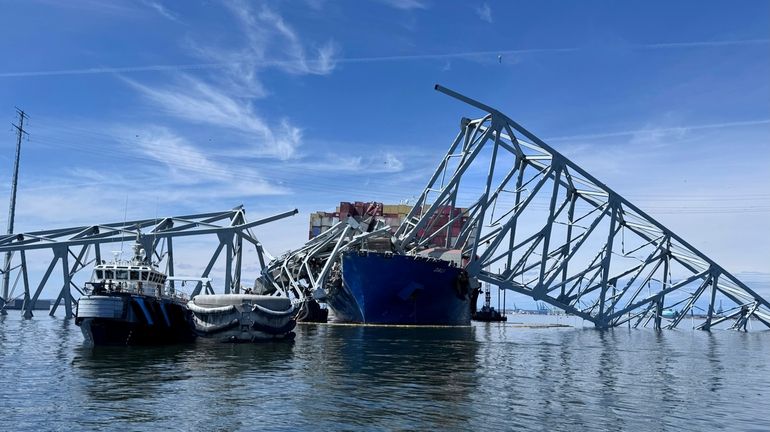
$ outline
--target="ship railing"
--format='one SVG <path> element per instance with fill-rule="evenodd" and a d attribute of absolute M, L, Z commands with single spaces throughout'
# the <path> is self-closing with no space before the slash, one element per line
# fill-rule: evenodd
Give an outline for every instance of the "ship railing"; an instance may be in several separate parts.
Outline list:
<path fill-rule="evenodd" d="M 190 299 L 188 294 L 184 292 L 175 291 L 167 290 L 166 295 L 174 299 L 181 301 L 186 302 Z"/>
<path fill-rule="evenodd" d="M 134 294 L 146 294 L 142 288 L 135 284 L 128 283 L 124 281 L 118 282 L 110 281 L 104 282 L 92 281 L 84 283 L 84 293 L 90 295 L 121 293 Z"/>

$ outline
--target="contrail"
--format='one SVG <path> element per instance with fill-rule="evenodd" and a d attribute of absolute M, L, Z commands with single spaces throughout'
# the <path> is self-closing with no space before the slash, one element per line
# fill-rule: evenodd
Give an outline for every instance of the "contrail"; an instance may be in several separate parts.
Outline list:
<path fill-rule="evenodd" d="M 563 136 L 545 138 L 545 142 L 556 141 L 563 141 L 585 139 L 594 139 L 614 137 L 633 135 L 643 133 L 688 132 L 686 131 L 700 130 L 717 129 L 733 127 L 752 126 L 770 124 L 770 119 L 762 119 L 758 120 L 753 120 L 708 124 L 674 127 L 655 128 L 632 130 L 601 133 L 577 135 Z"/>
<path fill-rule="evenodd" d="M 198 64 L 162 65 L 135 66 L 125 67 L 99 67 L 79 69 L 70 69 L 42 71 L 8 72 L 0 73 L 0 77 L 29 77 L 52 76 L 75 75 L 101 74 L 116 73 L 146 72 L 165 71 L 188 70 L 203 69 L 213 69 L 222 68 L 234 65 L 231 63 L 202 63 Z"/>
<path fill-rule="evenodd" d="M 545 48 L 493 50 L 446 53 L 361 57 L 344 57 L 331 60 L 336 64 L 347 64 L 410 61 L 439 59 L 468 58 L 504 55 L 520 55 L 550 53 L 568 53 L 592 50 L 597 47 L 568 47 L 564 48 Z M 58 76 L 121 73 L 154 72 L 190 70 L 219 69 L 241 65 L 243 63 L 233 62 L 231 63 L 209 63 L 115 67 L 98 67 L 74 69 L 8 72 L 0 72 L 0 78 Z M 644 44 L 634 44 L 619 47 L 634 50 L 649 50 L 703 48 L 712 48 L 738 46 L 770 45 L 770 39 L 754 39 L 752 40 L 717 41 L 683 42 Z M 320 61 L 300 60 L 298 61 L 273 61 L 255 62 L 254 67 L 287 66 L 320 63 Z"/>

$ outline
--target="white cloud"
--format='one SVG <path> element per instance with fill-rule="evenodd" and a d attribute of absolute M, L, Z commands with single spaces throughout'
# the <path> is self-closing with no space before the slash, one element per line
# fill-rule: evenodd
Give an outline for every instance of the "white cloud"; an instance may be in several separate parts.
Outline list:
<path fill-rule="evenodd" d="M 302 159 L 288 164 L 284 167 L 288 170 L 294 169 L 308 171 L 343 173 L 377 174 L 398 173 L 404 170 L 404 164 L 396 155 L 390 152 L 386 152 L 368 156 L 329 154 L 320 157 L 316 155 Z"/>
<path fill-rule="evenodd" d="M 288 192 L 285 188 L 268 183 L 253 166 L 241 163 L 226 163 L 215 160 L 208 152 L 204 152 L 184 138 L 163 127 L 149 125 L 138 128 L 145 131 L 134 140 L 122 142 L 128 152 L 138 152 L 150 160 L 158 162 L 164 167 L 162 184 L 174 189 L 170 194 L 180 200 L 194 199 L 201 194 L 210 193 L 212 197 L 223 198 L 284 194 Z M 158 171 L 152 171 L 150 177 Z M 189 190 L 183 187 L 191 186 Z"/>
<path fill-rule="evenodd" d="M 155 11 L 163 17 L 167 19 L 175 22 L 179 22 L 178 16 L 165 7 L 160 1 L 152 0 L 142 0 L 142 3 Z"/>
<path fill-rule="evenodd" d="M 335 67 L 338 48 L 333 41 L 328 41 L 309 51 L 295 29 L 285 21 L 281 15 L 265 6 L 255 8 L 246 2 L 236 1 L 224 3 L 241 29 L 242 43 L 237 46 L 213 46 L 189 40 L 187 45 L 196 56 L 220 67 L 219 73 L 196 77 L 184 72 L 173 72 L 173 81 L 162 84 L 152 84 L 124 79 L 145 98 L 167 114 L 194 124 L 202 124 L 224 128 L 230 133 L 239 132 L 251 146 L 246 153 L 253 156 L 270 157 L 285 160 L 294 158 L 303 138 L 302 129 L 293 124 L 290 119 L 269 120 L 255 109 L 252 101 L 269 95 L 260 77 L 262 71 L 267 68 L 275 68 L 287 73 L 299 75 L 324 75 L 330 73 Z"/>
<path fill-rule="evenodd" d="M 407 10 L 420 9 L 428 9 L 428 4 L 423 0 L 376 0 L 381 3 L 397 9 Z"/>
<path fill-rule="evenodd" d="M 163 87 L 153 87 L 126 79 L 129 84 L 136 89 L 147 99 L 155 104 L 167 114 L 193 123 L 224 127 L 244 133 L 249 137 L 257 138 L 251 144 L 255 155 L 288 159 L 293 156 L 302 139 L 302 133 L 300 129 L 290 124 L 289 120 L 283 119 L 275 127 L 256 112 L 248 99 L 231 96 L 223 88 L 185 74 L 179 74 L 174 84 Z"/>
<path fill-rule="evenodd" d="M 305 2 L 311 9 L 316 10 L 322 10 L 326 2 L 326 0 L 305 0 Z"/>
<path fill-rule="evenodd" d="M 206 155 L 190 144 L 183 138 L 172 133 L 164 128 L 151 128 L 140 137 L 135 144 L 137 149 L 142 153 L 168 167 L 172 174 L 178 177 L 189 178 L 196 183 L 214 176 L 218 179 L 227 179 L 231 177 L 229 170 L 223 165 L 210 160 Z"/>
<path fill-rule="evenodd" d="M 285 195 L 291 192 L 288 187 L 266 176 L 262 166 L 253 164 L 254 159 L 223 157 L 200 147 L 195 143 L 167 128 L 151 124 L 109 126 L 84 123 L 88 128 L 74 126 L 38 128 L 37 143 L 43 147 L 36 150 L 56 158 L 64 147 L 70 155 L 78 155 L 89 162 L 85 165 L 65 165 L 47 170 L 27 171 L 20 188 L 19 220 L 23 219 L 27 229 L 117 220 L 118 212 L 113 207 L 123 208 L 123 201 L 128 195 L 133 217 L 145 218 L 156 213 L 156 203 L 171 213 L 230 208 L 250 197 Z M 59 137 L 58 141 L 48 141 L 51 135 Z"/>
<path fill-rule="evenodd" d="M 237 76 L 241 76 L 245 70 L 252 80 L 258 71 L 264 68 L 273 67 L 288 73 L 326 75 L 334 69 L 339 48 L 334 41 L 329 40 L 312 50 L 313 55 L 308 55 L 308 51 L 296 30 L 284 20 L 282 16 L 264 5 L 257 11 L 242 1 L 224 3 L 237 20 L 247 44 L 237 49 L 223 49 L 223 47 L 205 48 L 198 47 L 198 52 L 208 59 L 212 59 L 238 65 Z"/>
<path fill-rule="evenodd" d="M 396 156 L 391 153 L 385 153 L 385 160 L 383 163 L 389 170 L 397 172 L 403 170 L 403 162 L 396 157 Z"/>
<path fill-rule="evenodd" d="M 480 19 L 487 22 L 491 24 L 493 21 L 491 8 L 488 3 L 484 2 L 479 6 L 475 9 L 476 14 L 478 15 Z"/>

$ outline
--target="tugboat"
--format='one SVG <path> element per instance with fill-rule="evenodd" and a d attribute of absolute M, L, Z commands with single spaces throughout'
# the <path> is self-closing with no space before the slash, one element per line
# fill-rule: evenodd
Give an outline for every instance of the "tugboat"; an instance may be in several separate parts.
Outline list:
<path fill-rule="evenodd" d="M 81 329 L 87 343 L 91 345 L 149 345 L 193 342 L 196 336 L 194 331 L 190 312 L 186 307 L 187 300 L 170 289 L 165 289 L 166 275 L 159 271 L 156 264 L 148 260 L 142 247 L 138 241 L 133 247 L 134 256 L 129 262 L 116 259 L 109 264 L 103 261 L 95 266 L 91 281 L 85 284 L 86 295 L 79 299 L 76 314 L 75 322 Z"/>
<path fill-rule="evenodd" d="M 471 318 L 473 321 L 488 322 L 506 322 L 508 317 L 492 306 L 491 305 L 491 295 L 489 283 L 486 283 L 484 289 L 485 299 L 484 304 L 480 310 L 476 310 L 476 305 L 480 290 L 474 290 L 471 297 Z M 498 306 L 500 306 L 500 299 L 498 295 Z M 505 303 L 503 299 L 503 304 Z"/>
<path fill-rule="evenodd" d="M 242 294 L 220 294 L 198 295 L 188 302 L 187 306 L 193 314 L 193 320 L 196 333 L 203 339 L 209 339 L 219 342 L 256 342 L 264 340 L 293 339 L 296 333 L 292 332 L 297 322 L 292 318 L 296 311 L 289 298 L 274 296 L 253 294 L 249 292 Z"/>

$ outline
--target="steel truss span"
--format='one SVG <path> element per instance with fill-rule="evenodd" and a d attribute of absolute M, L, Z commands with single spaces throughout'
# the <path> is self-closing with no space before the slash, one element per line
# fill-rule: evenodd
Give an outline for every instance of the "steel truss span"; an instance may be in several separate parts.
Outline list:
<path fill-rule="evenodd" d="M 366 241 L 378 238 L 389 238 L 391 234 L 390 227 L 383 221 L 375 221 L 371 231 L 367 231 L 368 227 L 351 217 L 339 222 L 298 249 L 287 252 L 271 261 L 263 270 L 261 277 L 255 282 L 255 290 L 260 284 L 264 293 L 280 292 L 292 299 L 293 304 L 300 304 L 312 298 L 323 300 L 326 296 L 325 287 L 330 274 L 339 264 L 341 254 L 349 249 L 366 245 Z"/>
<path fill-rule="evenodd" d="M 103 244 L 140 241 L 147 257 L 162 264 L 169 278 L 170 287 L 174 288 L 174 255 L 176 250 L 172 239 L 191 236 L 216 236 L 218 242 L 209 259 L 208 263 L 200 276 L 187 280 L 195 280 L 196 284 L 190 296 L 194 296 L 203 291 L 213 294 L 213 289 L 208 282 L 209 275 L 220 256 L 224 255 L 225 280 L 224 293 L 239 292 L 241 284 L 241 276 L 244 242 L 253 246 L 256 250 L 261 268 L 272 258 L 252 233 L 251 228 L 297 214 L 295 210 L 249 222 L 246 220 L 244 207 L 240 206 L 230 210 L 217 212 L 149 219 L 47 230 L 0 236 L 0 252 L 18 253 L 19 260 L 17 264 L 9 267 L 10 272 L 17 272 L 13 286 L 14 290 L 21 278 L 23 302 L 22 313 L 25 318 L 32 317 L 35 304 L 57 266 L 61 265 L 62 283 L 60 291 L 49 313 L 54 315 L 58 307 L 63 303 L 66 317 L 71 317 L 75 300 L 72 294 L 72 288 L 82 295 L 84 291 L 73 282 L 74 275 L 93 263 L 102 261 L 101 248 Z M 31 290 L 26 253 L 33 250 L 51 251 L 52 258 L 36 288 Z M 0 308 L 4 307 L 9 298 L 0 300 Z M 195 253 L 199 254 L 207 252 L 196 249 Z"/>
<path fill-rule="evenodd" d="M 437 84 L 437 90 L 488 113 L 477 120 L 462 119 L 460 131 L 419 197 L 412 210 L 392 239 L 399 253 L 412 253 L 426 246 L 433 236 L 452 226 L 454 219 L 439 227 L 431 225 L 440 219 L 432 216 L 445 208 L 467 207 L 468 220 L 457 237 L 446 236 L 447 247 L 461 249 L 468 257 L 467 270 L 471 276 L 505 289 L 527 295 L 591 322 L 598 328 L 653 325 L 657 328 L 676 328 L 685 318 L 697 328 L 707 330 L 716 326 L 746 330 L 752 318 L 770 328 L 770 304 L 749 287 L 694 247 L 501 112 Z"/>

